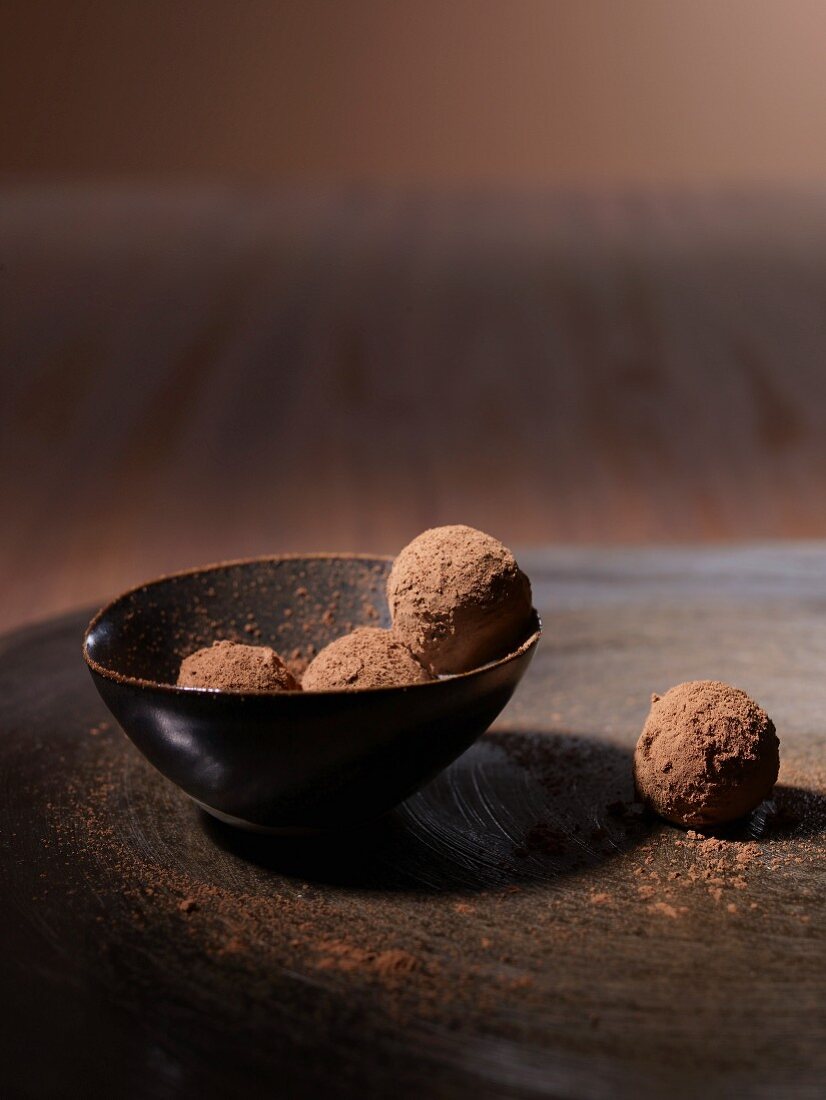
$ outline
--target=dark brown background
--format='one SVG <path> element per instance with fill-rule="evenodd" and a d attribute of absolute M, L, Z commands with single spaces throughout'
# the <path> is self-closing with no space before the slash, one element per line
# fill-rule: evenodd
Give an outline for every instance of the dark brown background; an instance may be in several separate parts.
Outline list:
<path fill-rule="evenodd" d="M 817 0 L 478 0 L 209 0 L 4 0 L 0 17 L 0 98 L 5 106 L 0 132 L 0 163 L 6 171 L 66 174 L 240 178 L 257 181 L 392 181 L 398 183 L 486 182 L 524 185 L 601 182 L 685 183 L 822 180 L 826 174 L 826 143 L 822 142 L 826 61 L 826 7 Z"/>
<path fill-rule="evenodd" d="M 211 559 L 302 548 L 392 550 L 428 524 L 461 520 L 489 529 L 511 544 L 735 540 L 826 535 L 826 144 L 818 139 L 824 104 L 824 11 L 820 4 L 468 3 L 451 4 L 92 3 L 4 5 L 0 38 L 0 495 L 0 626 L 103 597 L 152 573 Z"/>

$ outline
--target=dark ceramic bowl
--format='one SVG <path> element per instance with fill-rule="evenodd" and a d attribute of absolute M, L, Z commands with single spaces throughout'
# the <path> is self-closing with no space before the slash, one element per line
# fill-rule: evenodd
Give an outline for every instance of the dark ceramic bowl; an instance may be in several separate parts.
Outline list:
<path fill-rule="evenodd" d="M 299 665 L 329 642 L 359 625 L 389 626 L 384 589 L 392 559 L 322 555 L 277 557 L 226 563 L 160 578 L 120 596 L 95 615 L 84 638 L 84 656 L 102 699 L 133 742 L 156 768 L 212 815 L 242 827 L 283 832 L 315 831 L 364 822 L 391 809 L 445 768 L 480 736 L 507 703 L 530 662 L 541 632 L 538 617 L 518 650 L 482 668 L 447 679 L 404 687 L 344 691 L 243 694 L 174 686 L 181 658 L 221 638 L 269 646 Z"/>

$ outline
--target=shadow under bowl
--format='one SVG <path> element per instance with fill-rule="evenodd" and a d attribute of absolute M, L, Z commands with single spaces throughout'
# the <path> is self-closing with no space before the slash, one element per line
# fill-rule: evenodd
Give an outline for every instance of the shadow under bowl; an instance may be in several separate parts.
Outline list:
<path fill-rule="evenodd" d="M 242 693 L 176 687 L 175 682 L 182 658 L 218 639 L 269 646 L 298 667 L 331 641 L 359 626 L 390 626 L 384 591 L 392 559 L 351 555 L 277 556 L 225 563 L 160 578 L 121 595 L 96 614 L 84 636 L 83 653 L 100 696 L 131 740 L 153 765 L 207 811 L 230 824 L 271 832 L 314 832 L 365 822 L 389 811 L 451 763 L 483 733 L 507 703 L 530 662 L 542 629 L 536 615 L 520 648 L 500 660 L 464 674 L 423 684 L 353 691 Z"/>

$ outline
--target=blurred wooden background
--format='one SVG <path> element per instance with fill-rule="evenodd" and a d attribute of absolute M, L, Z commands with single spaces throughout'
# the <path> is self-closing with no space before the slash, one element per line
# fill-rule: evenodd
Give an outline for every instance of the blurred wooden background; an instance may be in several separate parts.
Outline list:
<path fill-rule="evenodd" d="M 4 186 L 0 194 L 0 483 L 4 520 L 0 537 L 0 624 L 8 625 L 103 597 L 155 573 L 220 558 L 299 549 L 393 550 L 428 524 L 462 521 L 483 527 L 515 546 L 552 542 L 677 542 L 826 536 L 826 191 L 431 191 L 348 187 L 316 190 L 48 185 Z"/>

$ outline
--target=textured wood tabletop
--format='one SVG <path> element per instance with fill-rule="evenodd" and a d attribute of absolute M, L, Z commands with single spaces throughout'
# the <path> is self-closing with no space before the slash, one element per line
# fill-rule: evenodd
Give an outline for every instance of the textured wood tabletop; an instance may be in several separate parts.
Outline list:
<path fill-rule="evenodd" d="M 820 1098 L 826 1069 L 825 868 L 826 804 L 826 545 L 715 551 L 546 551 L 525 557 L 546 630 L 530 671 L 494 729 L 400 810 L 372 826 L 311 841 L 251 837 L 212 822 L 143 760 L 108 716 L 79 657 L 83 613 L 20 631 L 0 639 L 0 939 L 0 998 L 13 1008 L 0 1032 L 4 1095 L 216 1098 L 225 1096 L 527 1098 Z M 632 799 L 631 756 L 652 692 L 688 678 L 726 679 L 749 691 L 773 715 L 781 740 L 781 772 L 775 794 L 748 821 L 706 840 L 642 815 Z"/>
<path fill-rule="evenodd" d="M 511 544 L 722 540 L 826 535 L 826 199 L 817 193 L 379 193 L 355 188 L 332 193 L 7 186 L 0 193 L 0 492 L 0 623 L 6 626 L 96 599 L 155 573 L 210 560 L 292 549 L 392 551 L 428 524 L 462 521 L 490 530 Z"/>

